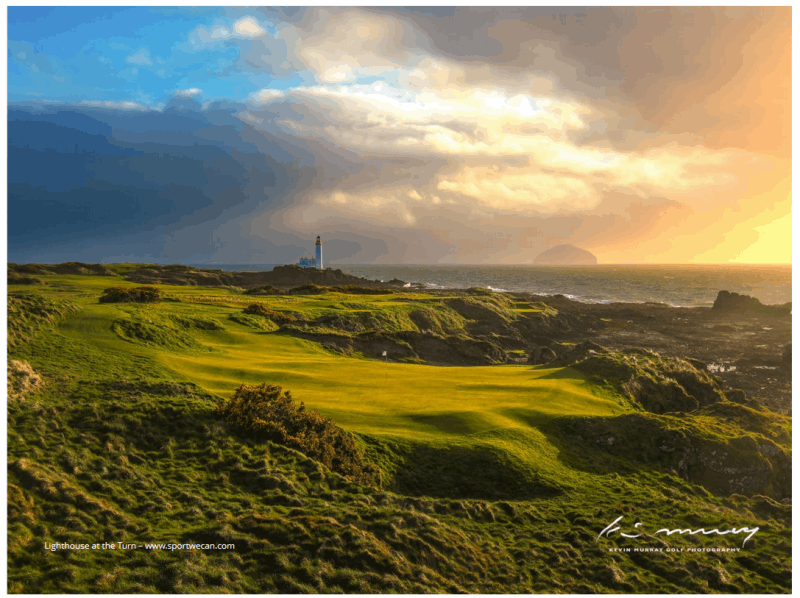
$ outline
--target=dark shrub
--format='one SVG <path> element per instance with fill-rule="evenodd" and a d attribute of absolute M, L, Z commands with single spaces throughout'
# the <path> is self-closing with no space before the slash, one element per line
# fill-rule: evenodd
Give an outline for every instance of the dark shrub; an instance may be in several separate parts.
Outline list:
<path fill-rule="evenodd" d="M 390 289 L 374 288 L 363 287 L 356 285 L 345 285 L 340 287 L 335 287 L 332 289 L 342 293 L 353 294 L 361 294 L 374 295 L 391 294 L 396 292 Z"/>
<path fill-rule="evenodd" d="M 26 285 L 45 284 L 41 279 L 29 276 L 23 276 L 13 273 L 9 272 L 7 278 L 7 284 L 10 285 L 15 284 L 22 285 Z"/>
<path fill-rule="evenodd" d="M 259 385 L 241 385 L 225 404 L 220 405 L 217 409 L 230 425 L 247 434 L 272 441 L 295 449 L 320 462 L 332 470 L 358 483 L 374 485 L 380 485 L 380 472 L 374 465 L 363 462 L 363 456 L 352 435 L 339 428 L 334 422 L 315 411 L 307 410 L 302 402 L 297 406 L 289 391 L 283 391 L 280 386 L 263 383 Z"/>
<path fill-rule="evenodd" d="M 125 302 L 148 303 L 157 303 L 161 301 L 161 291 L 153 287 L 142 286 L 133 288 L 117 287 L 113 287 L 105 289 L 99 300 L 100 303 L 118 303 Z"/>
<path fill-rule="evenodd" d="M 265 285 L 263 286 L 254 288 L 244 291 L 245 294 L 252 295 L 277 295 L 281 294 L 281 290 L 271 285 Z"/>
<path fill-rule="evenodd" d="M 309 283 L 304 285 L 292 288 L 287 294 L 294 295 L 312 295 L 323 294 L 332 290 L 331 288 Z"/>

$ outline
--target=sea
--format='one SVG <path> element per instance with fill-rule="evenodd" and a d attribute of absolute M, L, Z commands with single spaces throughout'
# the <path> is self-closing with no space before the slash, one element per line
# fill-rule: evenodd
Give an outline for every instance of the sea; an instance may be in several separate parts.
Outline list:
<path fill-rule="evenodd" d="M 573 266 L 495 265 L 358 265 L 329 264 L 329 268 L 335 268 L 352 275 L 383 281 L 398 279 L 432 289 L 481 287 L 501 292 L 528 292 L 541 295 L 563 295 L 578 301 L 597 303 L 624 302 L 655 302 L 682 307 L 711 306 L 721 289 L 755 297 L 765 304 L 783 304 L 792 300 L 791 265 L 607 265 Z M 271 270 L 276 264 L 195 264 L 199 267 L 248 272 Z"/>

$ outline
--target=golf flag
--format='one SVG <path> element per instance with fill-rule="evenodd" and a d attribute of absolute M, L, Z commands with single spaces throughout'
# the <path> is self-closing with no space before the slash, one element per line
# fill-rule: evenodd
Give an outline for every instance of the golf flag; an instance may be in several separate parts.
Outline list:
<path fill-rule="evenodd" d="M 383 351 L 382 356 L 386 357 L 387 355 L 387 351 Z"/>

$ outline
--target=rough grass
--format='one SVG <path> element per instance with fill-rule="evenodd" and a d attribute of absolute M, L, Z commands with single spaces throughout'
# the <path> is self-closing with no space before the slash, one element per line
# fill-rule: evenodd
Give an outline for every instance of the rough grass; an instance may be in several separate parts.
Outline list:
<path fill-rule="evenodd" d="M 8 406 L 8 592 L 13 593 L 460 593 L 785 593 L 791 591 L 791 506 L 763 496 L 717 496 L 659 463 L 635 461 L 637 446 L 608 450 L 588 435 L 606 421 L 621 438 L 636 428 L 613 423 L 634 415 L 702 440 L 732 442 L 740 436 L 769 439 L 783 451 L 790 450 L 790 420 L 724 400 L 684 416 L 637 413 L 629 399 L 564 366 L 436 367 L 348 358 L 325 351 L 319 345 L 278 332 L 265 333 L 228 316 L 246 316 L 230 290 L 171 288 L 182 301 L 149 306 L 97 303 L 106 282 L 100 278 L 53 275 L 35 304 L 73 303 L 78 309 L 46 321 L 35 335 L 10 348 L 10 358 L 28 362 L 46 381 L 40 393 Z M 232 431 L 216 409 L 240 384 L 278 384 L 355 436 L 367 461 L 379 466 L 384 477 L 384 489 L 357 484 L 296 450 Z M 636 545 L 621 536 L 598 540 L 598 532 L 620 515 L 626 532 L 639 520 L 647 535 L 641 545 L 669 548 L 740 547 L 742 537 L 651 536 L 657 526 L 760 526 L 760 530 L 740 553 L 609 553 L 608 548 Z M 314 319 L 344 302 L 436 307 L 441 298 L 330 294 L 269 298 L 269 308 Z M 134 542 L 231 542 L 236 550 L 44 552 L 43 542 L 124 541 Z M 215 352 L 121 339 L 111 328 L 114 320 L 147 320 L 159 327 L 172 327 Z M 175 318 L 224 321 L 223 330 L 180 325 Z M 568 423 L 583 421 L 587 432 L 582 442 Z"/>
<path fill-rule="evenodd" d="M 29 292 L 18 292 L 9 292 L 7 304 L 7 331 L 9 348 L 13 348 L 21 345 L 31 339 L 43 330 L 52 326 L 60 320 L 79 308 L 73 303 L 66 300 Z"/>
<path fill-rule="evenodd" d="M 41 389 L 43 382 L 41 376 L 26 362 L 15 360 L 10 360 L 7 365 L 7 395 L 9 400 L 25 400 L 25 398 Z"/>

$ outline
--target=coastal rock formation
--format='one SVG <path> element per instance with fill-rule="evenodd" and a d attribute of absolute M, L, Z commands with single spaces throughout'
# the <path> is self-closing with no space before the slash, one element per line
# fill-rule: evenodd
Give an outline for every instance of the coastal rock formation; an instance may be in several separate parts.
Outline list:
<path fill-rule="evenodd" d="M 779 306 L 763 305 L 757 298 L 732 292 L 720 290 L 714 303 L 712 309 L 719 312 L 738 313 L 752 312 L 763 313 L 768 312 L 791 313 L 791 302 Z"/>
<path fill-rule="evenodd" d="M 567 244 L 561 244 L 550 248 L 539 254 L 534 260 L 534 264 L 541 265 L 593 265 L 597 264 L 597 258 L 590 252 L 581 248 Z"/>
<path fill-rule="evenodd" d="M 712 308 L 716 310 L 732 311 L 737 312 L 744 312 L 752 309 L 758 310 L 764 307 L 758 299 L 747 295 L 742 295 L 738 293 L 720 290 Z"/>

